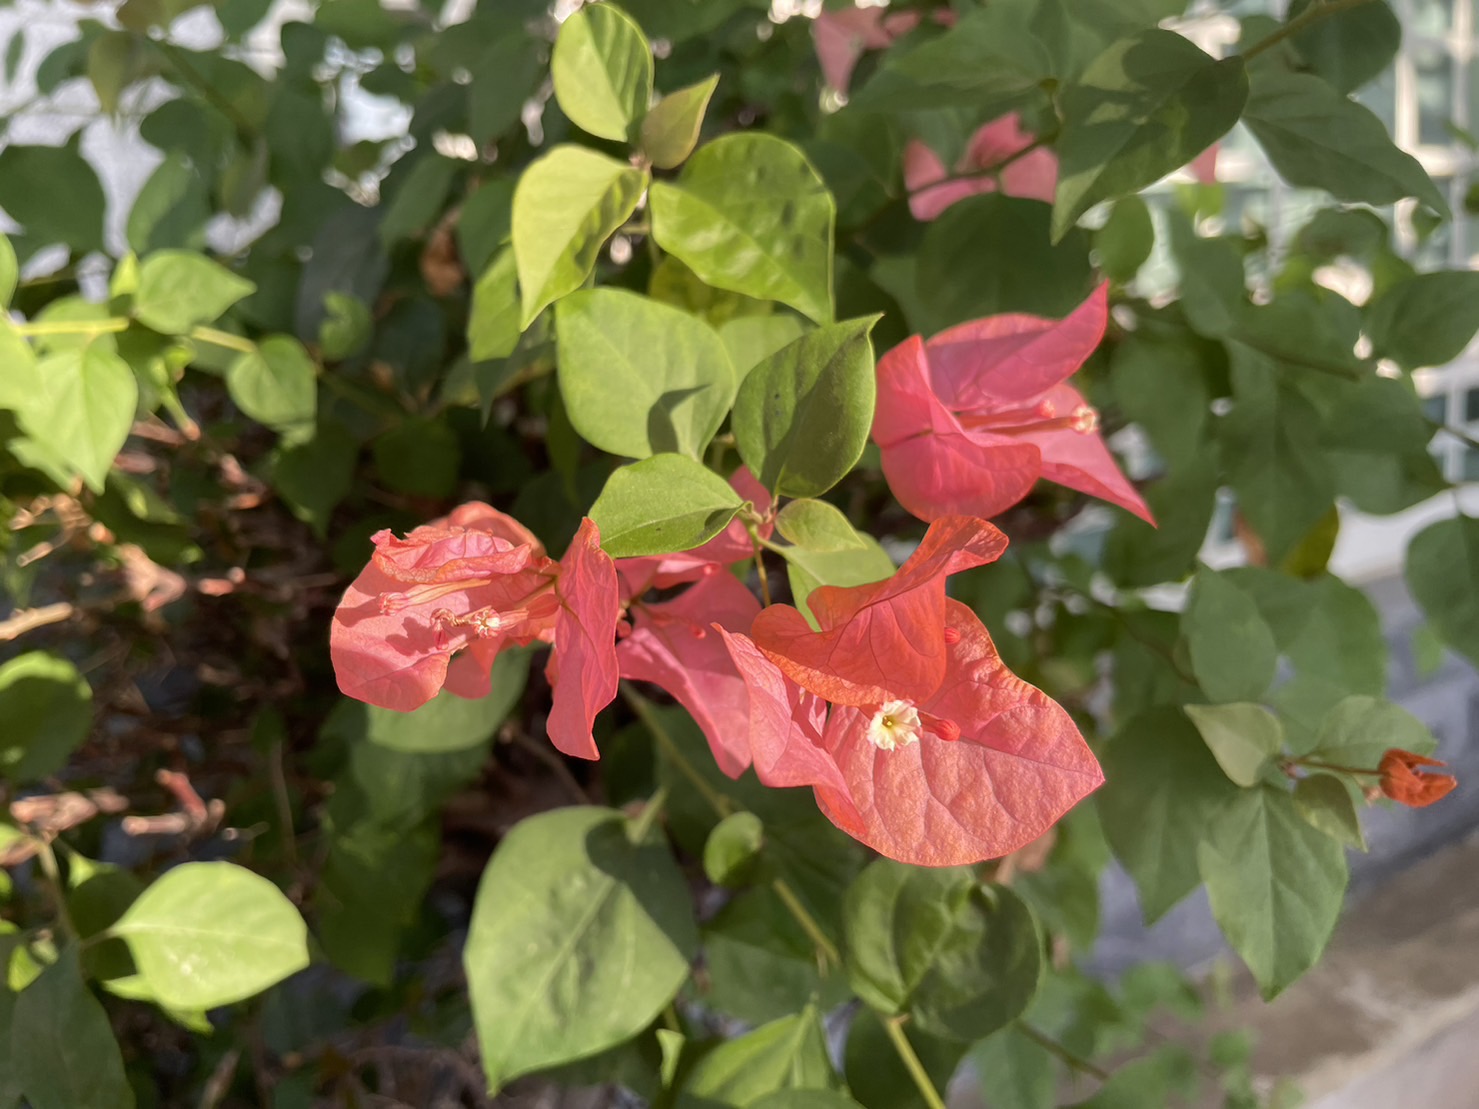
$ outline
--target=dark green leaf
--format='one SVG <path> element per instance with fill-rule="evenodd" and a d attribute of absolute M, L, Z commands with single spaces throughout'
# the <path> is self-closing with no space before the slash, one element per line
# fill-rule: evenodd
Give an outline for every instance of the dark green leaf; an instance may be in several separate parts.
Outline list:
<path fill-rule="evenodd" d="M 1343 94 L 1350 94 L 1385 71 L 1398 52 L 1402 36 L 1402 24 L 1387 3 L 1383 1 L 1360 4 L 1331 14 L 1315 22 L 1292 39 L 1293 46 L 1314 72 Z M 1294 0 L 1287 13 L 1291 21 L 1306 12 L 1313 0 Z"/>
<path fill-rule="evenodd" d="M 321 539 L 326 539 L 330 513 L 351 491 L 359 445 L 341 423 L 331 421 L 319 424 L 312 439 L 282 444 L 272 458 L 272 484 L 292 512 L 310 525 Z"/>
<path fill-rule="evenodd" d="M 1461 355 L 1479 328 L 1479 273 L 1464 271 L 1442 271 L 1417 275 L 1392 286 L 1373 299 L 1366 309 L 1367 330 L 1375 356 L 1391 358 L 1406 370 L 1445 365 Z"/>
<path fill-rule="evenodd" d="M 103 216 L 108 204 L 92 166 L 82 157 L 75 142 L 59 147 L 10 145 L 0 153 L 0 208 L 24 227 L 27 241 L 37 246 L 60 242 L 81 253 L 103 249 Z"/>
<path fill-rule="evenodd" d="M 929 1109 L 914 1079 L 906 1069 L 879 1015 L 866 1007 L 859 1009 L 849 1028 L 843 1059 L 847 1082 L 854 1094 L 867 1109 Z M 958 1068 L 966 1049 L 962 1043 L 932 1035 L 904 1021 L 902 1031 L 937 1091 L 944 1091 Z M 997 1076 L 992 1073 L 987 1080 L 992 1087 L 994 1108 Z"/>
<path fill-rule="evenodd" d="M 37 782 L 61 770 L 73 750 L 85 740 L 92 723 L 92 689 L 73 664 L 62 657 L 41 651 L 30 651 L 8 660 L 0 669 L 0 718 L 6 722 L 0 734 L 0 772 L 14 785 Z"/>
<path fill-rule="evenodd" d="M 1116 202 L 1105 225 L 1093 234 L 1093 246 L 1099 267 L 1108 277 L 1120 285 L 1131 282 L 1151 253 L 1155 238 L 1154 229 L 1147 205 L 1139 196 L 1129 195 Z"/>
<path fill-rule="evenodd" d="M 1162 705 L 1126 721 L 1101 755 L 1107 783 L 1095 795 L 1104 831 L 1115 854 L 1136 882 L 1145 921 L 1153 923 L 1198 885 L 1197 848 L 1213 815 L 1230 797 L 1242 792 L 1227 779 L 1193 726 L 1178 708 Z"/>
<path fill-rule="evenodd" d="M 1249 966 L 1266 1000 L 1272 998 L 1312 966 L 1325 947 L 1340 911 L 1349 875 L 1342 845 L 1301 819 L 1290 792 L 1265 786 L 1240 791 L 1212 820 L 1197 850 L 1199 870 L 1207 887 L 1213 913 L 1231 945 Z"/>
<path fill-rule="evenodd" d="M 877 317 L 832 324 L 807 333 L 758 364 L 744 380 L 734 403 L 733 427 L 740 455 L 765 487 L 789 497 L 813 497 L 828 490 L 850 471 L 860 457 L 872 424 L 876 389 L 870 331 Z"/>
<path fill-rule="evenodd" d="M 1115 42 L 1088 66 L 1078 83 L 1069 85 L 1063 92 L 1063 130 L 1056 147 L 1060 161 L 1059 182 L 1053 210 L 1053 239 L 1058 242 L 1092 204 L 1138 191 L 1191 160 L 1235 125 L 1248 97 L 1248 80 L 1241 57 L 1215 60 L 1178 33 L 1153 28 L 1136 37 Z"/>
<path fill-rule="evenodd" d="M 653 86 L 653 62 L 650 48 L 639 26 L 613 4 L 583 6 L 561 24 L 550 63 L 555 95 L 562 110 L 572 122 L 595 136 L 625 142 L 634 126 L 646 113 Z"/>
<path fill-rule="evenodd" d="M 798 148 L 773 135 L 749 132 L 728 135 L 704 145 L 687 161 L 676 183 L 655 182 L 650 193 L 653 235 L 658 245 L 684 262 L 708 285 L 786 304 L 822 324 L 833 316 L 832 268 L 835 204 L 823 181 Z"/>
<path fill-rule="evenodd" d="M 919 250 L 916 279 L 918 309 L 910 308 L 910 321 L 916 330 L 926 335 L 961 322 L 999 313 L 1020 312 L 1062 318 L 1080 304 L 1093 288 L 1095 278 L 1089 262 L 1088 235 L 1072 229 L 1055 244 L 1049 238 L 1050 208 L 1040 201 L 988 194 L 970 197 L 952 206 L 928 227 Z M 1015 260 L 1011 266 L 1000 264 L 1005 257 Z"/>
<path fill-rule="evenodd" d="M 1479 519 L 1461 515 L 1431 525 L 1413 539 L 1408 548 L 1405 576 L 1408 587 L 1430 624 L 1449 646 L 1479 666 Z"/>
<path fill-rule="evenodd" d="M 908 1014 L 911 1024 L 928 1033 L 966 1042 L 982 1038 L 1019 1016 L 1035 994 L 1041 972 L 1041 939 L 1031 910 L 1008 887 L 981 887 L 967 868 L 934 869 L 914 868 L 881 859 L 871 864 L 850 888 L 844 907 L 844 962 L 855 993 L 880 1013 Z"/>
<path fill-rule="evenodd" d="M 501 841 L 481 879 L 463 956 L 484 1071 L 493 1091 L 518 1075 L 599 1053 L 636 1035 L 663 1009 L 686 977 L 698 943 L 687 888 L 665 844 L 656 837 L 633 843 L 628 822 L 616 811 L 591 806 L 550 811 L 520 821 Z"/>
<path fill-rule="evenodd" d="M 15 1082 L 33 1109 L 133 1109 L 134 1095 L 125 1076 L 122 1058 L 106 1012 L 84 984 L 78 961 L 78 948 L 74 945 L 63 950 L 56 961 L 18 995 L 14 1005 L 10 1048 L 15 1069 Z"/>
<path fill-rule="evenodd" d="M 619 289 L 595 289 L 571 294 L 558 304 L 557 323 L 560 392 L 572 425 L 581 436 L 604 451 L 633 458 L 645 458 L 660 452 L 676 452 L 699 458 L 735 402 L 736 377 L 718 333 L 701 319 L 652 299 Z"/>
<path fill-rule="evenodd" d="M 1324 189 L 1340 200 L 1386 205 L 1408 196 L 1415 197 L 1445 216 L 1449 207 L 1419 162 L 1394 145 L 1381 121 L 1366 108 L 1346 98 L 1318 77 L 1265 67 L 1256 67 L 1244 120 L 1281 176 L 1292 185 Z"/>
<path fill-rule="evenodd" d="M 407 419 L 373 441 L 372 452 L 379 480 L 386 488 L 415 495 L 445 497 L 451 493 L 456 482 L 461 462 L 461 446 L 456 434 L 444 421 L 422 417 Z"/>
<path fill-rule="evenodd" d="M 1264 694 L 1275 674 L 1278 650 L 1273 635 L 1254 600 L 1221 575 L 1204 567 L 1197 575 L 1183 619 L 1183 633 L 1187 640 L 1192 669 L 1199 683 L 1214 701 L 1255 701 Z"/>
<path fill-rule="evenodd" d="M 736 896 L 705 926 L 703 939 L 707 986 L 702 996 L 706 1005 L 751 1025 L 764 1023 L 798 1011 L 817 995 L 824 994 L 823 1005 L 842 999 L 848 993 L 841 974 L 834 972 L 825 981 L 819 973 L 814 942 L 797 923 L 778 896 L 767 886 L 759 886 Z"/>
<path fill-rule="evenodd" d="M 697 547 L 723 530 L 745 502 L 725 480 L 687 456 L 663 453 L 614 470 L 589 513 L 601 531 L 603 548 L 613 557 L 665 554 Z"/>

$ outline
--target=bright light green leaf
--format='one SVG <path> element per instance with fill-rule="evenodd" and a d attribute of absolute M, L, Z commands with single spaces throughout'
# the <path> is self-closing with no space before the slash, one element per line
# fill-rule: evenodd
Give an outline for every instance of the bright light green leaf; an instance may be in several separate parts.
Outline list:
<path fill-rule="evenodd" d="M 313 421 L 317 410 L 317 367 L 301 343 L 287 335 L 276 335 L 262 340 L 254 352 L 244 353 L 232 362 L 226 373 L 227 387 L 233 401 L 246 415 L 278 431 L 296 430 Z"/>
<path fill-rule="evenodd" d="M 374 330 L 374 321 L 369 307 L 364 301 L 349 293 L 330 291 L 324 294 L 324 316 L 319 325 L 318 333 L 321 356 L 325 361 L 339 361 L 358 353 L 369 342 Z"/>
<path fill-rule="evenodd" d="M 526 328 L 545 306 L 579 287 L 592 270 L 600 249 L 613 232 L 630 216 L 647 184 L 646 173 L 591 149 L 562 143 L 531 164 L 518 180 L 512 203 L 512 238 L 523 311 L 519 327 Z"/>
<path fill-rule="evenodd" d="M 635 22 L 612 3 L 582 6 L 561 25 L 550 62 L 556 100 L 571 121 L 593 135 L 616 141 L 626 141 L 633 127 L 646 113 L 653 86 L 653 59 L 647 40 Z"/>
<path fill-rule="evenodd" d="M 1091 62 L 1077 83 L 1068 85 L 1063 92 L 1063 129 L 1056 148 L 1060 162 L 1059 183 L 1053 210 L 1053 239 L 1058 242 L 1088 208 L 1099 201 L 1136 192 L 1190 161 L 1235 125 L 1248 97 L 1248 78 L 1240 56 L 1216 61 L 1179 33 L 1153 28 L 1136 37 L 1115 42 Z"/>
<path fill-rule="evenodd" d="M 704 145 L 687 161 L 676 183 L 654 182 L 650 196 L 653 235 L 658 245 L 684 262 L 708 285 L 786 304 L 822 324 L 833 317 L 832 276 L 835 204 L 821 177 L 797 147 L 770 134 L 747 132 L 727 135 Z"/>
<path fill-rule="evenodd" d="M 141 975 L 162 1005 L 183 1010 L 214 1008 L 250 998 L 309 965 L 306 926 L 297 909 L 272 882 L 240 866 L 224 862 L 190 862 L 171 869 L 149 886 L 111 929 L 111 934 L 125 938 Z"/>
<path fill-rule="evenodd" d="M 1342 845 L 1301 818 L 1289 791 L 1264 786 L 1239 792 L 1212 820 L 1197 851 L 1198 867 L 1207 888 L 1213 913 L 1230 944 L 1252 971 L 1266 1000 L 1275 996 L 1313 965 L 1323 951 L 1338 918 L 1349 874 Z"/>
<path fill-rule="evenodd" d="M 21 425 L 35 441 L 78 473 L 93 491 L 101 491 L 107 475 L 132 426 L 138 401 L 138 382 L 126 363 L 103 342 L 90 342 L 84 345 L 66 347 L 44 358 L 34 367 L 40 389 L 18 409 Z"/>
<path fill-rule="evenodd" d="M 704 872 L 711 882 L 720 886 L 742 886 L 764 843 L 764 825 L 759 817 L 747 811 L 739 811 L 725 817 L 714 829 L 706 840 L 703 857 Z"/>
<path fill-rule="evenodd" d="M 556 308 L 560 389 L 571 424 L 588 442 L 612 454 L 641 459 L 660 452 L 677 452 L 698 458 L 720 427 L 734 400 L 737 380 L 724 345 L 713 327 L 688 313 L 634 293 L 617 289 L 594 289 L 569 295 Z"/>
<path fill-rule="evenodd" d="M 1214 812 L 1240 791 L 1227 778 L 1188 719 L 1174 706 L 1158 706 L 1128 720 L 1110 741 L 1101 757 L 1107 783 L 1094 795 L 1105 834 L 1115 854 L 1137 884 L 1144 920 L 1152 924 L 1199 884 L 1196 849 Z"/>
<path fill-rule="evenodd" d="M 592 1055 L 634 1037 L 663 1009 L 686 978 L 698 944 L 688 890 L 666 844 L 655 837 L 632 843 L 629 824 L 616 810 L 576 806 L 539 814 L 517 823 L 498 846 L 479 884 L 464 955 L 471 1004 L 489 1087 L 494 1091 L 516 1076 Z"/>
<path fill-rule="evenodd" d="M 1263 696 L 1275 674 L 1278 651 L 1274 636 L 1254 600 L 1220 573 L 1204 568 L 1197 575 L 1182 623 L 1194 673 L 1200 685 L 1214 701 L 1253 701 Z"/>
<path fill-rule="evenodd" d="M 867 548 L 863 538 L 840 510 L 827 502 L 810 499 L 797 499 L 786 504 L 776 517 L 776 530 L 790 543 L 816 553 L 824 554 Z"/>
<path fill-rule="evenodd" d="M 92 689 L 73 664 L 64 658 L 42 651 L 29 651 L 0 665 L 0 718 L 5 724 L 0 730 L 0 772 L 13 784 L 35 782 L 59 771 L 88 734 L 92 719 Z"/>
<path fill-rule="evenodd" d="M 1107 221 L 1093 236 L 1093 247 L 1101 270 L 1117 284 L 1126 284 L 1133 280 L 1140 268 L 1149 258 L 1155 242 L 1154 228 L 1147 205 L 1139 196 L 1133 194 L 1121 198 L 1116 202 Z"/>
<path fill-rule="evenodd" d="M 485 744 L 506 718 L 524 690 L 529 668 L 529 653 L 522 650 L 506 649 L 501 651 L 492 668 L 489 694 L 476 700 L 444 692 L 412 712 L 397 712 L 367 705 L 365 741 L 377 746 L 407 753 L 428 754 L 465 750 Z"/>
<path fill-rule="evenodd" d="M 1479 328 L 1479 273 L 1467 271 L 1442 271 L 1416 275 L 1385 290 L 1368 305 L 1366 327 L 1376 357 L 1390 357 L 1406 370 L 1445 365 L 1461 355 Z"/>
<path fill-rule="evenodd" d="M 1009 312 L 1022 312 L 1058 318 L 1066 316 L 1090 294 L 1097 280 L 1089 261 L 1089 237 L 1075 228 L 1054 243 L 1049 237 L 1050 207 L 1042 202 L 994 193 L 970 197 L 956 204 L 929 225 L 919 249 L 914 285 L 918 305 L 904 299 L 912 329 L 926 335 L 969 320 Z M 1003 258 L 1013 259 L 1013 265 L 1001 265 Z"/>
<path fill-rule="evenodd" d="M 1282 748 L 1283 730 L 1278 718 L 1261 705 L 1243 702 L 1212 705 L 1187 704 L 1184 709 L 1228 778 L 1241 787 L 1252 787 L 1260 781 L 1263 768 Z"/>
<path fill-rule="evenodd" d="M 1302 777 L 1294 788 L 1294 802 L 1299 815 L 1313 827 L 1346 846 L 1364 851 L 1368 850 L 1358 813 L 1350 788 L 1338 778 L 1331 774 L 1317 773 Z"/>
<path fill-rule="evenodd" d="M 742 316 L 725 321 L 718 329 L 738 378 L 742 382 L 754 367 L 771 355 L 806 333 L 807 325 L 796 315 L 784 311 L 761 316 Z"/>
<path fill-rule="evenodd" d="M 1035 995 L 1042 970 L 1041 939 L 1032 912 L 1016 894 L 1002 886 L 981 887 L 968 867 L 937 869 L 909 867 L 882 858 L 869 865 L 849 889 L 844 905 L 844 962 L 854 992 L 880 1013 L 908 1014 L 911 1024 L 929 1033 L 965 1042 L 981 1039 L 1018 1017 Z"/>
<path fill-rule="evenodd" d="M 166 334 L 185 334 L 195 326 L 212 322 L 238 301 L 255 291 L 255 285 L 201 254 L 182 250 L 161 250 L 143 259 L 139 272 L 139 285 L 134 297 L 133 313 L 146 326 Z"/>
<path fill-rule="evenodd" d="M 136 1099 L 125 1075 L 120 1049 L 104 1007 L 90 993 L 82 977 L 76 944 L 63 949 L 56 961 L 18 995 L 14 1003 L 10 1049 L 15 1070 L 14 1081 L 32 1109 L 132 1109 Z"/>
<path fill-rule="evenodd" d="M 666 169 L 676 168 L 691 154 L 697 142 L 709 101 L 720 78 L 715 74 L 706 80 L 666 95 L 654 105 L 643 120 L 640 131 L 642 150 L 656 167 Z"/>
<path fill-rule="evenodd" d="M 1409 589 L 1431 625 L 1449 646 L 1479 666 L 1479 519 L 1462 515 L 1430 525 L 1409 544 L 1405 576 Z"/>
<path fill-rule="evenodd" d="M 1256 67 L 1244 120 L 1281 176 L 1291 185 L 1324 189 L 1340 200 L 1383 206 L 1411 195 L 1445 216 L 1449 214 L 1448 204 L 1418 161 L 1394 145 L 1383 124 L 1370 110 L 1346 98 L 1318 77 L 1266 66 Z"/>
<path fill-rule="evenodd" d="M 726 481 L 699 463 L 683 455 L 665 453 L 616 469 L 588 513 L 600 530 L 603 548 L 614 558 L 672 553 L 697 547 L 723 530 L 745 502 Z"/>
<path fill-rule="evenodd" d="M 741 457 L 767 488 L 792 497 L 812 497 L 826 491 L 850 471 L 860 457 L 872 424 L 876 389 L 870 331 L 879 316 L 829 325 L 802 336 L 755 367 L 746 377 L 735 401 L 732 425 Z"/>
<path fill-rule="evenodd" d="M 507 358 L 517 346 L 522 332 L 515 257 L 512 248 L 504 248 L 497 253 L 474 286 L 468 315 L 467 330 L 468 354 L 473 361 L 478 362 Z"/>
<path fill-rule="evenodd" d="M 17 287 L 19 278 L 19 263 L 13 246 L 6 235 L 0 234 L 0 310 L 8 307 Z"/>
<path fill-rule="evenodd" d="M 838 1084 L 830 1061 L 825 1033 L 816 1010 L 809 1006 L 799 1014 L 777 1020 L 737 1038 L 723 1042 L 699 1059 L 683 1082 L 676 1103 L 677 1109 L 709 1109 L 716 1106 L 749 1106 L 765 1095 L 782 1090 L 834 1090 Z"/>
<path fill-rule="evenodd" d="M 872 536 L 855 531 L 856 544 L 827 551 L 818 551 L 802 546 L 787 546 L 782 552 L 787 561 L 788 579 L 792 593 L 792 601 L 812 623 L 807 597 L 818 585 L 853 586 L 873 583 L 890 577 L 897 569 L 890 556 Z M 836 539 L 828 541 L 830 546 Z"/>

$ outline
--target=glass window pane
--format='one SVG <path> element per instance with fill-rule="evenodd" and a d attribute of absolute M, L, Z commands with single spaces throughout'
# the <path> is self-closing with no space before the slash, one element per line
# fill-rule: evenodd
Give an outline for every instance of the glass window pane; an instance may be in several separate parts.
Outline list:
<path fill-rule="evenodd" d="M 1448 145 L 1454 140 L 1448 126 L 1454 117 L 1454 84 L 1453 61 L 1445 43 L 1417 43 L 1411 50 L 1416 71 L 1419 115 L 1419 142 L 1430 145 Z"/>
<path fill-rule="evenodd" d="M 1442 36 L 1447 34 L 1452 26 L 1455 0 L 1410 0 L 1412 9 L 1411 32 L 1423 35 Z"/>
<path fill-rule="evenodd" d="M 1464 417 L 1466 422 L 1474 422 L 1479 421 L 1479 388 L 1470 388 L 1465 392 Z"/>
<path fill-rule="evenodd" d="M 1479 451 L 1472 448 L 1466 448 L 1463 454 L 1461 473 L 1461 480 L 1468 481 L 1479 481 Z"/>
<path fill-rule="evenodd" d="M 1380 118 L 1389 133 L 1394 130 L 1396 115 L 1396 81 L 1394 67 L 1389 66 L 1384 72 L 1357 92 L 1355 98 Z"/>
<path fill-rule="evenodd" d="M 1447 422 L 1447 404 L 1448 396 L 1446 392 L 1424 398 L 1422 403 L 1424 413 L 1428 419 L 1443 423 Z"/>

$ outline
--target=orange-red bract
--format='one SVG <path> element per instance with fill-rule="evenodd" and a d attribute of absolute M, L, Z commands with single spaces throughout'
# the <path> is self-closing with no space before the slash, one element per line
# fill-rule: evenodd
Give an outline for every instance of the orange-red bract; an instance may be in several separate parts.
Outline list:
<path fill-rule="evenodd" d="M 1422 768 L 1447 766 L 1444 762 L 1396 748 L 1384 752 L 1379 764 L 1381 792 L 1389 798 L 1409 807 L 1425 807 L 1443 798 L 1458 785 L 1454 775 L 1432 773 Z"/>
<path fill-rule="evenodd" d="M 871 437 L 880 448 L 884 473 L 896 498 L 913 514 L 928 521 L 951 513 L 991 517 L 1022 500 L 1040 477 L 1114 503 L 1153 523 L 1148 506 L 1120 470 L 1097 429 L 1097 414 L 1076 389 L 1065 383 L 1094 350 L 1103 335 L 1108 315 L 1107 286 L 1102 286 L 1061 322 L 1023 314 L 1000 315 L 962 324 L 925 341 L 915 336 L 889 351 L 877 364 L 878 397 Z"/>
<path fill-rule="evenodd" d="M 545 670 L 552 687 L 552 706 L 546 729 L 552 743 L 565 754 L 591 759 L 600 757 L 591 732 L 595 716 L 616 697 L 618 681 L 615 635 L 621 608 L 616 571 L 612 560 L 600 547 L 600 535 L 595 523 L 586 517 L 560 563 L 556 587 L 559 603 L 554 632 L 554 649 Z"/>
<path fill-rule="evenodd" d="M 904 179 L 912 214 L 920 221 L 932 221 L 952 205 L 972 195 L 999 191 L 1008 196 L 1054 202 L 1058 168 L 1057 156 L 1046 148 L 1030 149 L 1037 139 L 1022 129 L 1019 114 L 1012 113 L 991 121 L 977 130 L 967 145 L 966 151 L 950 175 L 937 154 L 919 139 L 911 140 L 904 149 Z M 997 173 L 989 172 L 995 167 L 1001 167 Z"/>
<path fill-rule="evenodd" d="M 348 588 L 331 622 L 330 651 L 340 690 L 349 696 L 391 710 L 410 711 L 430 700 L 446 683 L 465 696 L 485 695 L 491 661 L 503 645 L 545 639 L 552 633 L 555 609 L 552 583 L 558 569 L 534 536 L 516 521 L 484 504 L 473 502 L 410 532 L 403 540 L 384 530 L 372 537 L 375 549 L 370 563 Z M 469 657 L 458 662 L 449 683 L 449 665 L 458 651 Z"/>

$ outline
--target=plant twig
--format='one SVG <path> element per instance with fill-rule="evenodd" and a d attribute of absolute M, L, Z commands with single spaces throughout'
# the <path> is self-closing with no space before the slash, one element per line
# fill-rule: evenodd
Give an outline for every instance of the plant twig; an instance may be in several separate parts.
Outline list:
<path fill-rule="evenodd" d="M 1071 1069 L 1091 1076 L 1102 1082 L 1109 1080 L 1112 1075 L 1108 1072 L 1073 1052 L 1058 1041 L 1025 1022 L 1018 1020 L 1015 1027 L 1022 1035 L 1053 1055 Z"/>
<path fill-rule="evenodd" d="M 1326 0 L 1323 4 L 1317 1 L 1298 16 L 1241 52 L 1241 56 L 1245 61 L 1249 61 L 1289 38 L 1293 37 L 1329 17 L 1373 1 L 1371 0 Z"/>
<path fill-rule="evenodd" d="M 76 336 L 92 336 L 125 331 L 129 325 L 129 320 L 122 317 L 112 317 L 101 320 L 62 320 L 16 323 L 10 326 L 23 337 Z"/>
<path fill-rule="evenodd" d="M 36 841 L 38 845 L 37 856 L 56 910 L 58 923 L 63 933 L 72 941 L 79 941 L 80 937 L 68 909 L 65 892 L 56 857 L 50 839 L 45 836 L 38 836 Z"/>
<path fill-rule="evenodd" d="M 60 602 L 35 608 L 19 610 L 0 622 L 0 641 L 9 641 L 37 628 L 69 619 L 75 612 L 74 606 L 67 602 Z"/>
<path fill-rule="evenodd" d="M 929 1109 L 947 1109 L 946 1104 L 934 1085 L 903 1030 L 904 1016 L 884 1017 L 879 1015 L 895 1050 Z"/>

